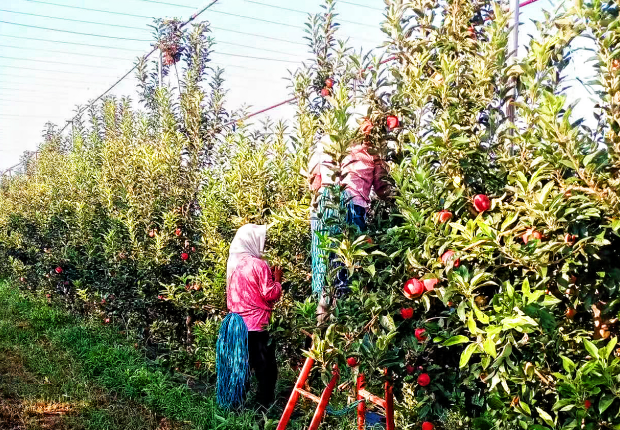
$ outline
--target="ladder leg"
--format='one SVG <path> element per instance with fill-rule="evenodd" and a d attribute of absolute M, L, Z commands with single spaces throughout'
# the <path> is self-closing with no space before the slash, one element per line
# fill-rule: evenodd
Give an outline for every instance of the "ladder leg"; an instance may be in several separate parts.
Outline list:
<path fill-rule="evenodd" d="M 332 393 L 338 381 L 339 373 L 337 366 L 334 366 L 333 375 L 328 385 L 321 395 L 320 401 L 318 405 L 308 430 L 317 430 L 322 420 L 325 413 L 325 410 L 329 402 Z"/>
<path fill-rule="evenodd" d="M 357 412 L 357 416 L 358 430 L 365 430 L 365 423 L 366 407 L 365 402 L 358 403 Z M 364 375 L 360 373 L 357 378 L 357 400 L 361 400 L 364 398 L 360 395 L 360 391 L 364 388 L 365 380 Z"/>
<path fill-rule="evenodd" d="M 385 406 L 386 418 L 386 430 L 395 430 L 394 411 L 394 405 L 393 386 L 390 380 L 386 380 L 385 385 L 385 400 L 386 408 Z M 384 370 L 387 376 L 387 369 Z"/>
<path fill-rule="evenodd" d="M 298 388 L 302 388 L 307 379 L 310 372 L 314 363 L 313 359 L 308 357 L 305 362 L 301 372 L 295 385 L 290 396 L 289 400 L 280 420 L 276 430 L 284 430 L 289 422 L 296 403 L 299 397 L 299 393 L 297 390 Z"/>

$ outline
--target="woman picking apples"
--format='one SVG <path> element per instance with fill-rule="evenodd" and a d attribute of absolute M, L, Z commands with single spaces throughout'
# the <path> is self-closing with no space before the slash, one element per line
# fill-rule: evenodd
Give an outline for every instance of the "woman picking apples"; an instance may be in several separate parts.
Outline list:
<path fill-rule="evenodd" d="M 278 373 L 274 347 L 269 342 L 269 333 L 266 328 L 275 304 L 281 295 L 282 269 L 276 266 L 272 271 L 266 261 L 262 259 L 265 245 L 267 226 L 251 224 L 246 224 L 238 230 L 231 244 L 227 266 L 227 306 L 230 312 L 229 316 L 232 321 L 224 321 L 220 330 L 217 349 L 218 377 L 218 399 L 228 397 L 235 398 L 234 402 L 221 401 L 225 406 L 242 400 L 244 387 L 247 378 L 237 377 L 238 373 L 243 373 L 243 364 L 248 363 L 250 368 L 254 370 L 258 381 L 258 389 L 257 398 L 260 405 L 266 408 L 274 401 L 276 381 Z M 231 366 L 231 362 L 242 363 L 237 366 Z M 227 396 L 231 391 L 237 395 Z"/>
<path fill-rule="evenodd" d="M 325 313 L 327 304 L 325 298 L 321 296 L 326 285 L 325 278 L 327 270 L 325 259 L 325 251 L 319 247 L 321 233 L 329 232 L 326 226 L 327 220 L 338 215 L 335 210 L 327 208 L 332 193 L 330 188 L 339 185 L 343 186 L 344 190 L 341 195 L 341 201 L 346 205 L 347 213 L 347 223 L 358 228 L 360 233 L 366 231 L 366 222 L 365 217 L 370 201 L 370 194 L 373 189 L 379 198 L 384 199 L 390 196 L 391 188 L 387 178 L 387 169 L 386 164 L 377 154 L 371 154 L 369 142 L 367 138 L 372 131 L 373 125 L 367 117 L 360 124 L 360 132 L 366 138 L 361 142 L 356 142 L 351 145 L 342 164 L 341 183 L 336 185 L 333 179 L 335 163 L 328 153 L 332 143 L 330 138 L 327 134 L 318 142 L 311 156 L 309 164 L 309 178 L 310 188 L 313 193 L 313 205 L 315 209 L 311 215 L 312 241 L 312 265 L 313 269 L 312 284 L 313 293 L 322 297 L 319 307 L 319 314 Z M 346 294 L 348 281 L 346 270 L 340 270 L 334 283 L 334 292 L 337 297 Z"/>

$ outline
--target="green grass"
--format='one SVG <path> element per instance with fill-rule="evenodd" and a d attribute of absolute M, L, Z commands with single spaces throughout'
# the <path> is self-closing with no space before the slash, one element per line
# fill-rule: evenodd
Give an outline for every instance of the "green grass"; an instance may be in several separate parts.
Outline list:
<path fill-rule="evenodd" d="M 216 405 L 214 397 L 200 395 L 151 362 L 128 340 L 122 337 L 115 329 L 75 318 L 42 300 L 23 294 L 6 282 L 0 282 L 0 378 L 0 428 L 31 429 L 43 428 L 62 429 L 221 429 L 259 429 L 259 417 L 251 410 L 238 414 L 221 411 Z M 267 427 L 272 427 L 272 420 L 267 420 Z"/>
<path fill-rule="evenodd" d="M 187 385 L 193 381 L 171 373 L 145 357 L 144 353 L 127 335 L 123 335 L 114 327 L 72 316 L 59 307 L 47 303 L 45 299 L 21 291 L 7 282 L 0 281 L 0 429 L 91 429 L 96 430 L 115 429 L 140 430 L 144 429 L 171 430 L 201 429 L 216 430 L 271 430 L 275 428 L 296 374 L 289 369 L 282 369 L 279 385 L 278 402 L 265 416 L 250 409 L 238 413 L 223 411 L 216 404 L 213 385 L 200 390 L 208 394 L 200 394 Z M 315 406 L 303 401 L 297 409 L 300 413 L 287 427 L 291 430 L 298 430 L 307 427 Z M 354 414 L 340 419 L 327 417 L 320 429 L 337 428 L 355 428 Z"/>

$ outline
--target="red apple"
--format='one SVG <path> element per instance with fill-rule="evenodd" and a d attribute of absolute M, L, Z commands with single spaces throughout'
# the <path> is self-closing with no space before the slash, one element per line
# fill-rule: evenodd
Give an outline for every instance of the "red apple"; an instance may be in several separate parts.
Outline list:
<path fill-rule="evenodd" d="M 415 330 L 415 335 L 416 339 L 420 342 L 427 340 L 426 331 L 424 328 L 419 328 Z"/>
<path fill-rule="evenodd" d="M 320 93 L 323 98 L 324 96 L 324 98 L 330 95 L 330 90 L 327 88 L 323 88 Z"/>
<path fill-rule="evenodd" d="M 435 278 L 428 278 L 430 279 L 425 279 L 423 280 L 423 284 L 425 288 L 426 291 L 433 291 L 435 287 L 439 282 L 439 279 Z"/>
<path fill-rule="evenodd" d="M 481 213 L 486 211 L 490 209 L 491 205 L 490 199 L 486 195 L 482 194 L 481 194 L 474 196 L 473 202 L 474 206 L 477 211 Z"/>
<path fill-rule="evenodd" d="M 396 116 L 392 115 L 388 115 L 386 121 L 388 129 L 392 130 L 398 127 L 399 125 L 399 120 Z"/>
<path fill-rule="evenodd" d="M 184 262 L 185 261 L 189 259 L 189 254 L 184 252 L 184 253 L 181 254 L 181 258 Z"/>
<path fill-rule="evenodd" d="M 419 297 L 424 293 L 425 289 L 424 284 L 416 278 L 413 278 L 408 280 L 405 284 L 403 288 L 404 295 L 410 299 Z"/>
<path fill-rule="evenodd" d="M 542 236 L 543 237 L 541 233 L 532 228 L 530 228 L 523 234 L 522 239 L 524 243 L 525 244 L 526 244 L 531 240 L 542 240 Z"/>
<path fill-rule="evenodd" d="M 418 376 L 417 381 L 420 386 L 424 387 L 429 385 L 431 381 L 430 377 L 427 373 L 423 373 Z"/>
<path fill-rule="evenodd" d="M 444 223 L 448 221 L 452 218 L 452 214 L 451 212 L 446 210 L 441 210 L 443 211 L 438 212 L 438 220 L 440 224 Z"/>
<path fill-rule="evenodd" d="M 444 253 L 441 257 L 441 261 L 442 261 L 444 265 L 448 265 L 451 261 L 453 264 L 453 268 L 458 268 L 460 265 L 460 259 L 454 257 L 455 253 L 451 250 L 449 250 Z"/>
<path fill-rule="evenodd" d="M 434 425 L 431 423 L 427 421 L 426 421 L 422 423 L 422 430 L 434 430 Z"/>
<path fill-rule="evenodd" d="M 573 246 L 576 243 L 577 237 L 578 236 L 574 235 L 567 233 L 564 238 L 565 243 L 569 246 Z"/>
<path fill-rule="evenodd" d="M 586 400 L 585 399 L 584 404 L 585 409 L 589 409 L 591 407 L 592 403 L 590 400 Z"/>
<path fill-rule="evenodd" d="M 63 273 L 63 269 L 61 267 L 57 267 L 55 270 L 55 273 L 59 274 Z"/>
<path fill-rule="evenodd" d="M 348 359 L 347 357 L 347 365 L 350 367 L 354 367 L 358 365 L 358 361 L 357 358 L 353 357 L 349 357 Z"/>
<path fill-rule="evenodd" d="M 334 84 L 334 80 L 331 78 L 327 78 L 325 81 L 325 86 L 328 88 L 332 88 Z"/>
<path fill-rule="evenodd" d="M 414 311 L 412 308 L 402 308 L 400 312 L 403 319 L 408 320 L 406 319 L 410 319 L 413 317 Z"/>
<path fill-rule="evenodd" d="M 360 126 L 360 130 L 364 135 L 368 136 L 371 132 L 373 128 L 373 125 L 369 118 L 364 118 L 364 119 Z"/>

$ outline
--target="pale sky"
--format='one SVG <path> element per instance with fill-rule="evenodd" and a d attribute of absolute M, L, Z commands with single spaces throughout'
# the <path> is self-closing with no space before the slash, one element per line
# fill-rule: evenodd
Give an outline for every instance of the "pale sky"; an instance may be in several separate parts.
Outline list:
<path fill-rule="evenodd" d="M 36 149 L 45 123 L 49 120 L 61 126 L 74 115 L 76 105 L 86 103 L 100 94 L 131 68 L 136 57 L 150 51 L 152 17 L 177 17 L 184 20 L 207 4 L 206 0 L 0 0 L 0 171 L 17 163 L 23 151 Z M 304 29 L 307 15 L 298 11 L 320 13 L 321 0 L 221 0 L 198 19 L 210 21 L 216 44 L 212 64 L 224 67 L 228 89 L 228 108 L 232 110 L 248 104 L 255 111 L 290 98 L 285 77 L 308 57 Z M 379 27 L 383 17 L 383 0 L 352 0 L 338 2 L 341 26 L 339 37 L 350 37 L 351 46 L 368 50 L 380 44 L 384 39 Z M 522 9 L 522 42 L 533 29 L 528 20 L 541 17 L 541 9 L 550 8 L 551 0 L 541 0 Z M 128 95 L 136 99 L 136 80 L 133 74 L 111 92 L 117 96 Z M 273 119 L 292 118 L 293 107 L 282 107 L 268 113 Z M 260 57 L 269 59 L 245 58 L 239 56 Z"/>

